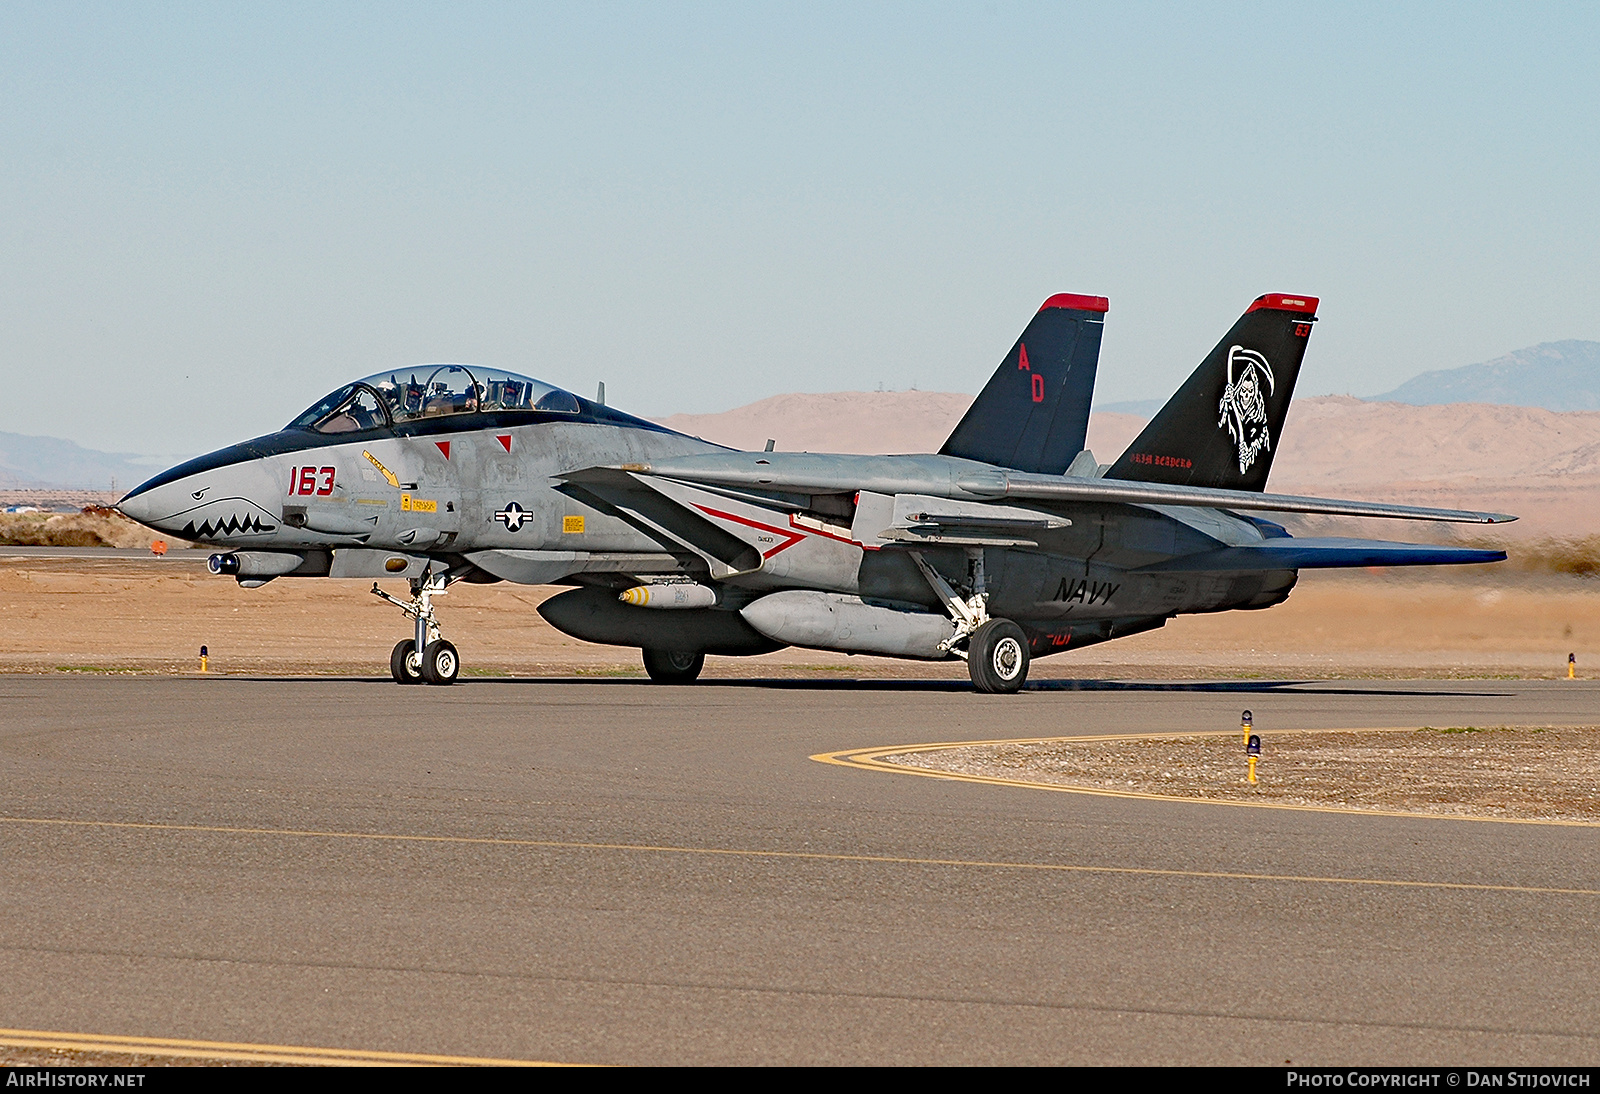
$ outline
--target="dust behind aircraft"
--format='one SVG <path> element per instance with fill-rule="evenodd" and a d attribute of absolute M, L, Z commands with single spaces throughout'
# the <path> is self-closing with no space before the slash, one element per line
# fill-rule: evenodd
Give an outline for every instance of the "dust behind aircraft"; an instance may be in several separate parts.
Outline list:
<path fill-rule="evenodd" d="M 1483 523 L 1515 519 L 1505 515 L 1269 494 L 1263 492 L 1318 308 L 1316 298 L 1271 293 L 1256 299 L 1124 454 L 1106 466 L 1084 448 L 1107 300 L 1063 293 L 1045 301 L 938 454 L 869 456 L 734 451 L 635 417 L 525 376 L 475 365 L 441 364 L 389 369 L 336 389 L 278 432 L 213 452 L 160 474 L 122 499 L 122 512 L 167 534 L 224 548 L 209 565 L 249 589 L 281 577 L 406 579 L 409 598 L 372 588 L 413 620 L 412 633 L 395 646 L 389 668 L 398 683 L 451 684 L 461 669 L 456 647 L 442 636 L 434 599 L 457 581 L 571 585 L 538 609 L 553 626 L 582 640 L 637 647 L 653 680 L 685 683 L 698 677 L 706 654 L 756 655 L 791 646 L 929 660 L 963 658 L 979 691 L 1014 692 L 1025 682 L 1031 659 L 1157 628 L 1178 614 L 1271 607 L 1287 598 L 1302 568 L 1493 563 L 1504 552 L 1354 539 L 1294 537 L 1257 513 L 1284 512 Z"/>

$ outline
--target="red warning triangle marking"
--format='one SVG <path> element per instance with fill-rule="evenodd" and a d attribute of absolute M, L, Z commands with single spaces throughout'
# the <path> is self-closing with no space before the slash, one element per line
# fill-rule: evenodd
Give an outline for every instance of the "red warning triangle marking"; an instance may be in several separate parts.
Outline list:
<path fill-rule="evenodd" d="M 450 448 L 451 442 L 447 441 L 436 441 L 435 443 L 446 459 L 450 459 Z"/>
<path fill-rule="evenodd" d="M 1031 367 L 1029 362 L 1025 344 L 1019 343 L 1019 357 L 1018 370 L 1024 370 L 1031 371 Z"/>
<path fill-rule="evenodd" d="M 497 435 L 496 438 L 508 453 L 511 451 L 512 439 L 511 435 Z"/>

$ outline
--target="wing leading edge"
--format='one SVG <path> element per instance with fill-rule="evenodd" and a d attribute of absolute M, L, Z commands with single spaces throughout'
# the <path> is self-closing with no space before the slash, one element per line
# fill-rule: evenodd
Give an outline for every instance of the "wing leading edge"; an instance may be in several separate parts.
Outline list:
<path fill-rule="evenodd" d="M 848 456 L 802 453 L 720 453 L 628 465 L 612 469 L 706 485 L 772 491 L 849 494 L 863 489 L 889 495 L 909 493 L 965 500 L 998 501 L 1003 499 L 1177 506 L 1486 524 L 1507 523 L 1518 518 L 1507 514 L 1263 493 L 1254 491 L 1011 471 L 971 461 L 942 456 Z M 588 472 L 575 472 L 561 477 L 571 480 Z"/>

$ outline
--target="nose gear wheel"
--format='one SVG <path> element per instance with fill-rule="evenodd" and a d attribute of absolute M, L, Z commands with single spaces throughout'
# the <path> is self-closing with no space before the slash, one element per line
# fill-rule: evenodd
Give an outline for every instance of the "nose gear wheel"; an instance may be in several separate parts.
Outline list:
<path fill-rule="evenodd" d="M 390 673 L 397 683 L 405 685 L 422 683 L 423 681 L 414 639 L 404 639 L 395 646 L 390 659 Z"/>
<path fill-rule="evenodd" d="M 395 645 L 390 658 L 391 676 L 400 684 L 426 683 L 433 685 L 448 685 L 454 683 L 460 672 L 460 659 L 455 647 L 443 639 L 431 598 L 446 591 L 452 579 L 447 572 L 434 573 L 430 568 L 419 577 L 410 581 L 412 600 L 402 600 L 382 590 L 375 581 L 371 590 L 373 594 L 394 605 L 415 621 L 415 635 Z"/>
<path fill-rule="evenodd" d="M 429 684 L 438 685 L 448 685 L 453 683 L 459 674 L 460 664 L 456 648 L 449 642 L 443 639 L 428 643 L 422 654 L 420 668 L 422 678 Z"/>

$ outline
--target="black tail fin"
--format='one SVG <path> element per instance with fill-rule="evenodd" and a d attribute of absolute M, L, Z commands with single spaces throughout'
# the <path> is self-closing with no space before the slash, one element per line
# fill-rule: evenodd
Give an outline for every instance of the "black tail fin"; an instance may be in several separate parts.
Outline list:
<path fill-rule="evenodd" d="M 1085 439 L 1107 303 L 1106 298 L 1063 294 L 1047 299 L 939 452 L 1028 472 L 1063 473 L 1082 448 Z"/>
<path fill-rule="evenodd" d="M 1317 298 L 1270 294 L 1259 297 L 1109 470 L 1107 478 L 1256 491 L 1263 491 L 1318 307 Z"/>

